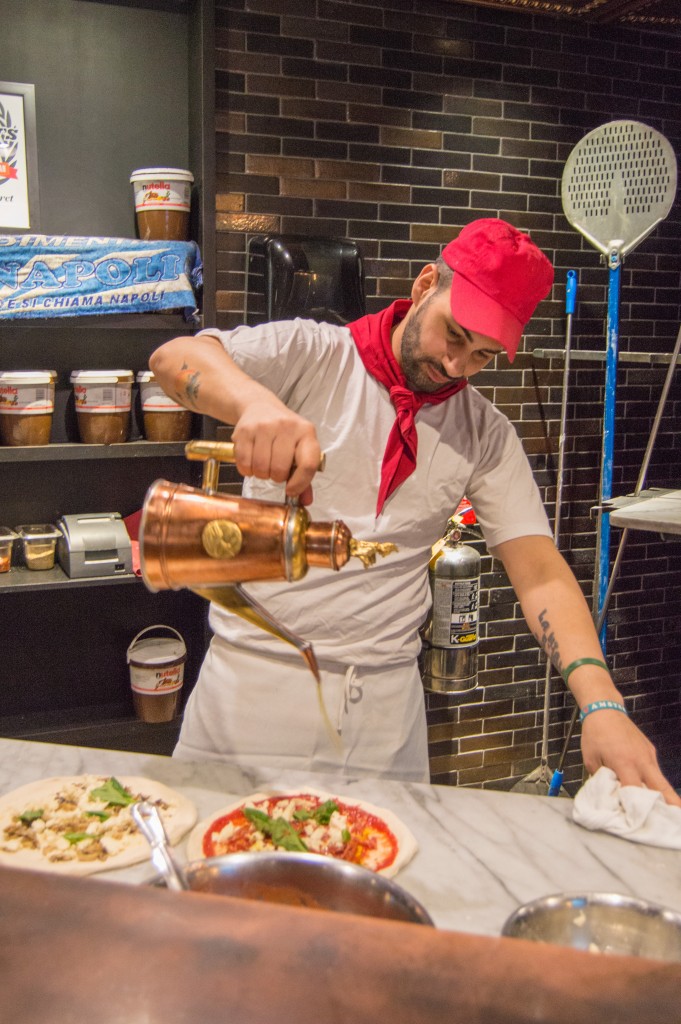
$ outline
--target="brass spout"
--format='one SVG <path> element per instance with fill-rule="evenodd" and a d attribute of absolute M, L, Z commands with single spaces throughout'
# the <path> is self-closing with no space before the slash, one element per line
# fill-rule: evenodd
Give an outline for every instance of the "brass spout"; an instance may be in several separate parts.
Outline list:
<path fill-rule="evenodd" d="M 398 550 L 396 544 L 389 542 L 374 542 L 358 540 L 351 538 L 349 540 L 349 553 L 351 557 L 357 557 L 362 563 L 366 569 L 375 564 L 377 555 L 384 557 Z"/>

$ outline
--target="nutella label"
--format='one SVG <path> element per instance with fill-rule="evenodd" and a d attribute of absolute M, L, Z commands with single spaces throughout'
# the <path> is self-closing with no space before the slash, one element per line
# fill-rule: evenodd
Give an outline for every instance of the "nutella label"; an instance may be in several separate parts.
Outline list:
<path fill-rule="evenodd" d="M 75 383 L 74 388 L 74 394 L 76 410 L 80 413 L 91 413 L 128 411 L 131 406 L 131 386 L 118 384 L 85 384 Z"/>
<path fill-rule="evenodd" d="M 173 692 L 180 689 L 183 685 L 184 663 L 165 667 L 147 667 L 141 668 L 131 664 L 131 689 L 137 692 L 145 694 L 152 693 L 164 694 Z"/>
<path fill-rule="evenodd" d="M 18 414 L 25 415 L 51 413 L 54 406 L 52 390 L 43 385 L 24 385 L 20 387 L 9 384 L 0 384 L 0 413 Z"/>
<path fill-rule="evenodd" d="M 135 208 L 137 212 L 149 209 L 167 209 L 185 211 L 190 211 L 191 182 L 160 180 L 135 183 Z"/>

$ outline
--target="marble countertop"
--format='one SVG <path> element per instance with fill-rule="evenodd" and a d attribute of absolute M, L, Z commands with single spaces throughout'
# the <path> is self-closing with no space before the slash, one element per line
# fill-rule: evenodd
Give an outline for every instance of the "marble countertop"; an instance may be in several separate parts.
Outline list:
<path fill-rule="evenodd" d="M 396 881 L 426 907 L 438 928 L 497 937 L 507 917 L 523 902 L 558 892 L 613 892 L 643 898 L 681 912 L 681 862 L 677 851 L 644 846 L 606 834 L 586 831 L 572 821 L 572 800 L 486 790 L 412 784 L 379 779 L 355 779 L 299 772 L 249 771 L 216 762 L 188 763 L 164 757 L 0 738 L 0 794 L 31 781 L 52 776 L 91 773 L 147 776 L 177 789 L 196 803 L 200 818 L 264 786 L 281 789 L 314 785 L 338 795 L 359 798 L 392 810 L 413 832 L 420 846 L 415 858 L 396 876 Z M 149 862 L 95 876 L 103 881 L 142 884 L 154 878 L 154 869 Z M 179 861 L 185 860 L 184 842 L 177 849 Z"/>

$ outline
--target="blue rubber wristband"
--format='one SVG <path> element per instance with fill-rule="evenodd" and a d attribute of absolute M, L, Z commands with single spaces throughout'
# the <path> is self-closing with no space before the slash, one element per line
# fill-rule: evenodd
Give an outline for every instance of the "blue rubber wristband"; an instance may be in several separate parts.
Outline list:
<path fill-rule="evenodd" d="M 580 713 L 580 721 L 582 721 L 589 715 L 596 711 L 603 710 L 615 710 L 628 715 L 626 708 L 621 704 L 617 702 L 609 700 L 601 700 L 588 704 Z"/>

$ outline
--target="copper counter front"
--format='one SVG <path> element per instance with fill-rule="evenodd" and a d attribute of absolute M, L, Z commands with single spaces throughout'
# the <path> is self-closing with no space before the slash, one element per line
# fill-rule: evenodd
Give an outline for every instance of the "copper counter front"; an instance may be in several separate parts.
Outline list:
<path fill-rule="evenodd" d="M 624 1024 L 678 1024 L 681 1011 L 681 966 L 654 961 L 602 956 L 507 939 L 473 936 L 408 924 L 189 893 L 178 893 L 88 879 L 68 879 L 4 868 L 0 872 L 0 1019 L 18 1024 L 78 1024 L 95 1019 L 98 1024 L 299 1024 L 303 1022 L 346 1024 L 446 1024 L 600 1024 L 604 1019 Z"/>

